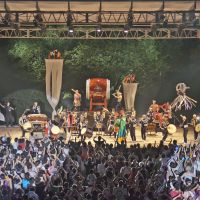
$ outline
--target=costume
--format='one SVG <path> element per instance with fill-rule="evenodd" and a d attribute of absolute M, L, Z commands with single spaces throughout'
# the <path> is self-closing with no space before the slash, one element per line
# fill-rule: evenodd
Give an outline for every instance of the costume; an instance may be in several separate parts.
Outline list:
<path fill-rule="evenodd" d="M 41 112 L 40 106 L 39 106 L 36 104 L 34 104 L 31 109 L 31 113 L 34 114 L 40 114 Z"/>
<path fill-rule="evenodd" d="M 75 92 L 74 95 L 74 103 L 73 101 L 74 105 L 74 110 L 76 111 L 80 111 L 81 101 L 81 94 L 77 92 Z"/>
<path fill-rule="evenodd" d="M 168 131 L 167 126 L 170 124 L 166 121 L 163 121 L 160 128 L 161 128 L 163 135 L 163 136 L 162 140 L 165 141 L 168 135 Z"/>
<path fill-rule="evenodd" d="M 183 123 L 182 122 L 183 133 L 184 143 L 187 143 L 187 139 L 188 129 L 188 123 L 186 117 L 182 117 Z"/>
<path fill-rule="evenodd" d="M 122 117 L 121 118 L 116 120 L 115 126 L 118 126 L 119 128 L 119 130 L 117 134 L 117 140 L 120 144 L 122 141 L 126 141 L 126 117 L 124 116 Z"/>
<path fill-rule="evenodd" d="M 196 116 L 197 115 L 193 116 L 192 120 L 191 121 L 193 127 L 194 135 L 194 140 L 197 140 L 198 136 L 198 133 L 195 129 L 196 125 L 199 123 Z"/>
<path fill-rule="evenodd" d="M 132 117 L 130 123 L 130 127 L 129 128 L 130 130 L 130 134 L 132 141 L 136 141 L 135 129 L 137 124 L 137 121 L 135 117 Z"/>
<path fill-rule="evenodd" d="M 141 121 L 140 120 L 141 128 L 141 136 L 143 140 L 146 140 L 146 135 L 148 123 L 148 118 L 147 117 L 143 117 Z"/>

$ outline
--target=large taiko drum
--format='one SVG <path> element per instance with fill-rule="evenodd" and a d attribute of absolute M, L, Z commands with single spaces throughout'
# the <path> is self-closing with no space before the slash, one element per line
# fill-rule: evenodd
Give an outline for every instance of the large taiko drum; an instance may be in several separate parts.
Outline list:
<path fill-rule="evenodd" d="M 89 99 L 90 99 L 91 95 L 95 93 L 94 92 L 101 94 L 105 94 L 105 96 L 107 100 L 110 99 L 110 80 L 101 78 L 91 78 L 93 79 L 88 79 L 86 82 L 86 98 Z"/>
<path fill-rule="evenodd" d="M 101 78 L 91 78 L 93 79 L 88 79 L 86 82 L 86 98 L 89 99 L 90 99 L 90 110 L 94 109 L 93 108 L 93 106 L 102 106 L 106 108 L 107 108 L 107 100 L 111 99 L 110 98 L 110 80 Z"/>

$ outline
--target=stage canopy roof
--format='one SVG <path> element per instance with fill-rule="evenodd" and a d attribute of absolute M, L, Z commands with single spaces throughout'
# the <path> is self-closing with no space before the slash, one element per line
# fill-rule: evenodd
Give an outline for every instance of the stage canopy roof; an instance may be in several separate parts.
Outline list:
<path fill-rule="evenodd" d="M 100 7 L 100 2 L 101 2 L 101 11 L 129 11 L 130 9 L 133 11 L 157 11 L 161 10 L 168 11 L 187 11 L 194 10 L 194 3 L 196 8 L 196 10 L 200 10 L 200 2 L 191 0 L 184 1 L 180 0 L 172 1 L 167 0 L 163 1 L 150 1 L 152 0 L 146 1 L 139 0 L 135 1 L 88 1 L 76 1 L 72 0 L 68 1 L 57 1 L 45 0 L 39 1 L 23 0 L 25 1 L 19 0 L 6 0 L 6 8 L 4 4 L 5 1 L 0 0 L 0 10 L 3 11 L 7 10 L 14 11 L 35 11 L 39 8 L 42 11 L 68 11 L 70 6 L 70 11 L 99 11 Z M 36 5 L 37 2 L 37 7 Z M 163 7 L 164 4 L 164 9 Z"/>
<path fill-rule="evenodd" d="M 185 32 L 186 38 L 200 38 L 200 0 L 128 0 L 119 1 L 115 0 L 65 0 L 66 1 L 58 0 L 39 0 L 35 1 L 31 0 L 0 0 L 0 37 L 12 37 L 13 33 L 15 37 L 30 37 L 32 33 L 34 33 L 33 37 L 46 35 L 43 33 L 50 29 L 57 31 L 65 32 L 61 36 L 65 37 L 67 31 L 69 31 L 71 35 L 79 32 L 83 33 L 85 38 L 89 37 L 90 33 L 96 34 L 95 38 L 110 35 L 115 35 L 112 37 L 120 38 L 119 36 L 124 30 L 127 35 L 128 30 L 134 32 L 133 36 L 140 36 L 141 31 L 144 37 L 155 37 L 155 34 L 159 39 L 163 36 L 169 38 L 179 37 L 186 28 L 190 30 Z M 166 29 L 163 34 L 163 28 Z M 124 35 L 121 37 L 126 38 Z M 82 36 L 78 36 L 80 39 Z"/>

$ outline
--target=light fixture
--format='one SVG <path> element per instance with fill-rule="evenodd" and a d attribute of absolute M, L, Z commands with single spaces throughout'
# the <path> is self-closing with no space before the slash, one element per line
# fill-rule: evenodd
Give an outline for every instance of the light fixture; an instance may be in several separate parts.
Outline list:
<path fill-rule="evenodd" d="M 124 33 L 128 33 L 130 29 L 129 25 L 127 23 L 124 27 Z"/>
<path fill-rule="evenodd" d="M 102 29 L 101 25 L 98 25 L 96 29 L 96 30 L 99 34 L 102 30 Z"/>
<path fill-rule="evenodd" d="M 70 25 L 68 29 L 69 33 L 73 33 L 74 32 L 74 28 L 73 25 Z"/>

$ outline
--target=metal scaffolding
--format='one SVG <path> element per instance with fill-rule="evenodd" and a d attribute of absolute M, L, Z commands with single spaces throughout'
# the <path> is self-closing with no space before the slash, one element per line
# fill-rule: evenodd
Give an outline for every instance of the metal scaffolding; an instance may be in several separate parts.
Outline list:
<path fill-rule="evenodd" d="M 155 31 L 152 31 L 152 29 L 133 29 L 129 30 L 126 34 L 123 30 L 119 29 L 109 29 L 103 30 L 100 32 L 98 32 L 94 30 L 82 29 L 78 29 L 72 33 L 65 29 L 48 29 L 48 31 L 44 31 L 40 29 L 36 28 L 34 29 L 18 29 L 20 30 L 12 29 L 0 29 L 0 38 L 28 38 L 37 39 L 42 38 L 59 39 L 57 38 L 66 39 L 200 39 L 200 30 L 198 29 L 187 28 L 182 30 L 179 30 L 175 28 L 174 29 L 170 29 L 162 28 Z"/>
<path fill-rule="evenodd" d="M 20 0 L 0 0 L 0 38 L 51 38 L 59 36 L 60 38 L 73 39 L 140 39 L 144 38 L 167 39 L 179 39 L 200 38 L 199 34 L 200 24 L 200 0 L 187 0 L 183 1 L 177 0 L 159 0 L 145 1 L 141 0 L 119 1 L 104 1 L 100 0 L 92 1 L 61 0 L 59 1 L 47 0 L 43 1 L 35 0 L 36 1 L 30 0 L 26 1 Z"/>

